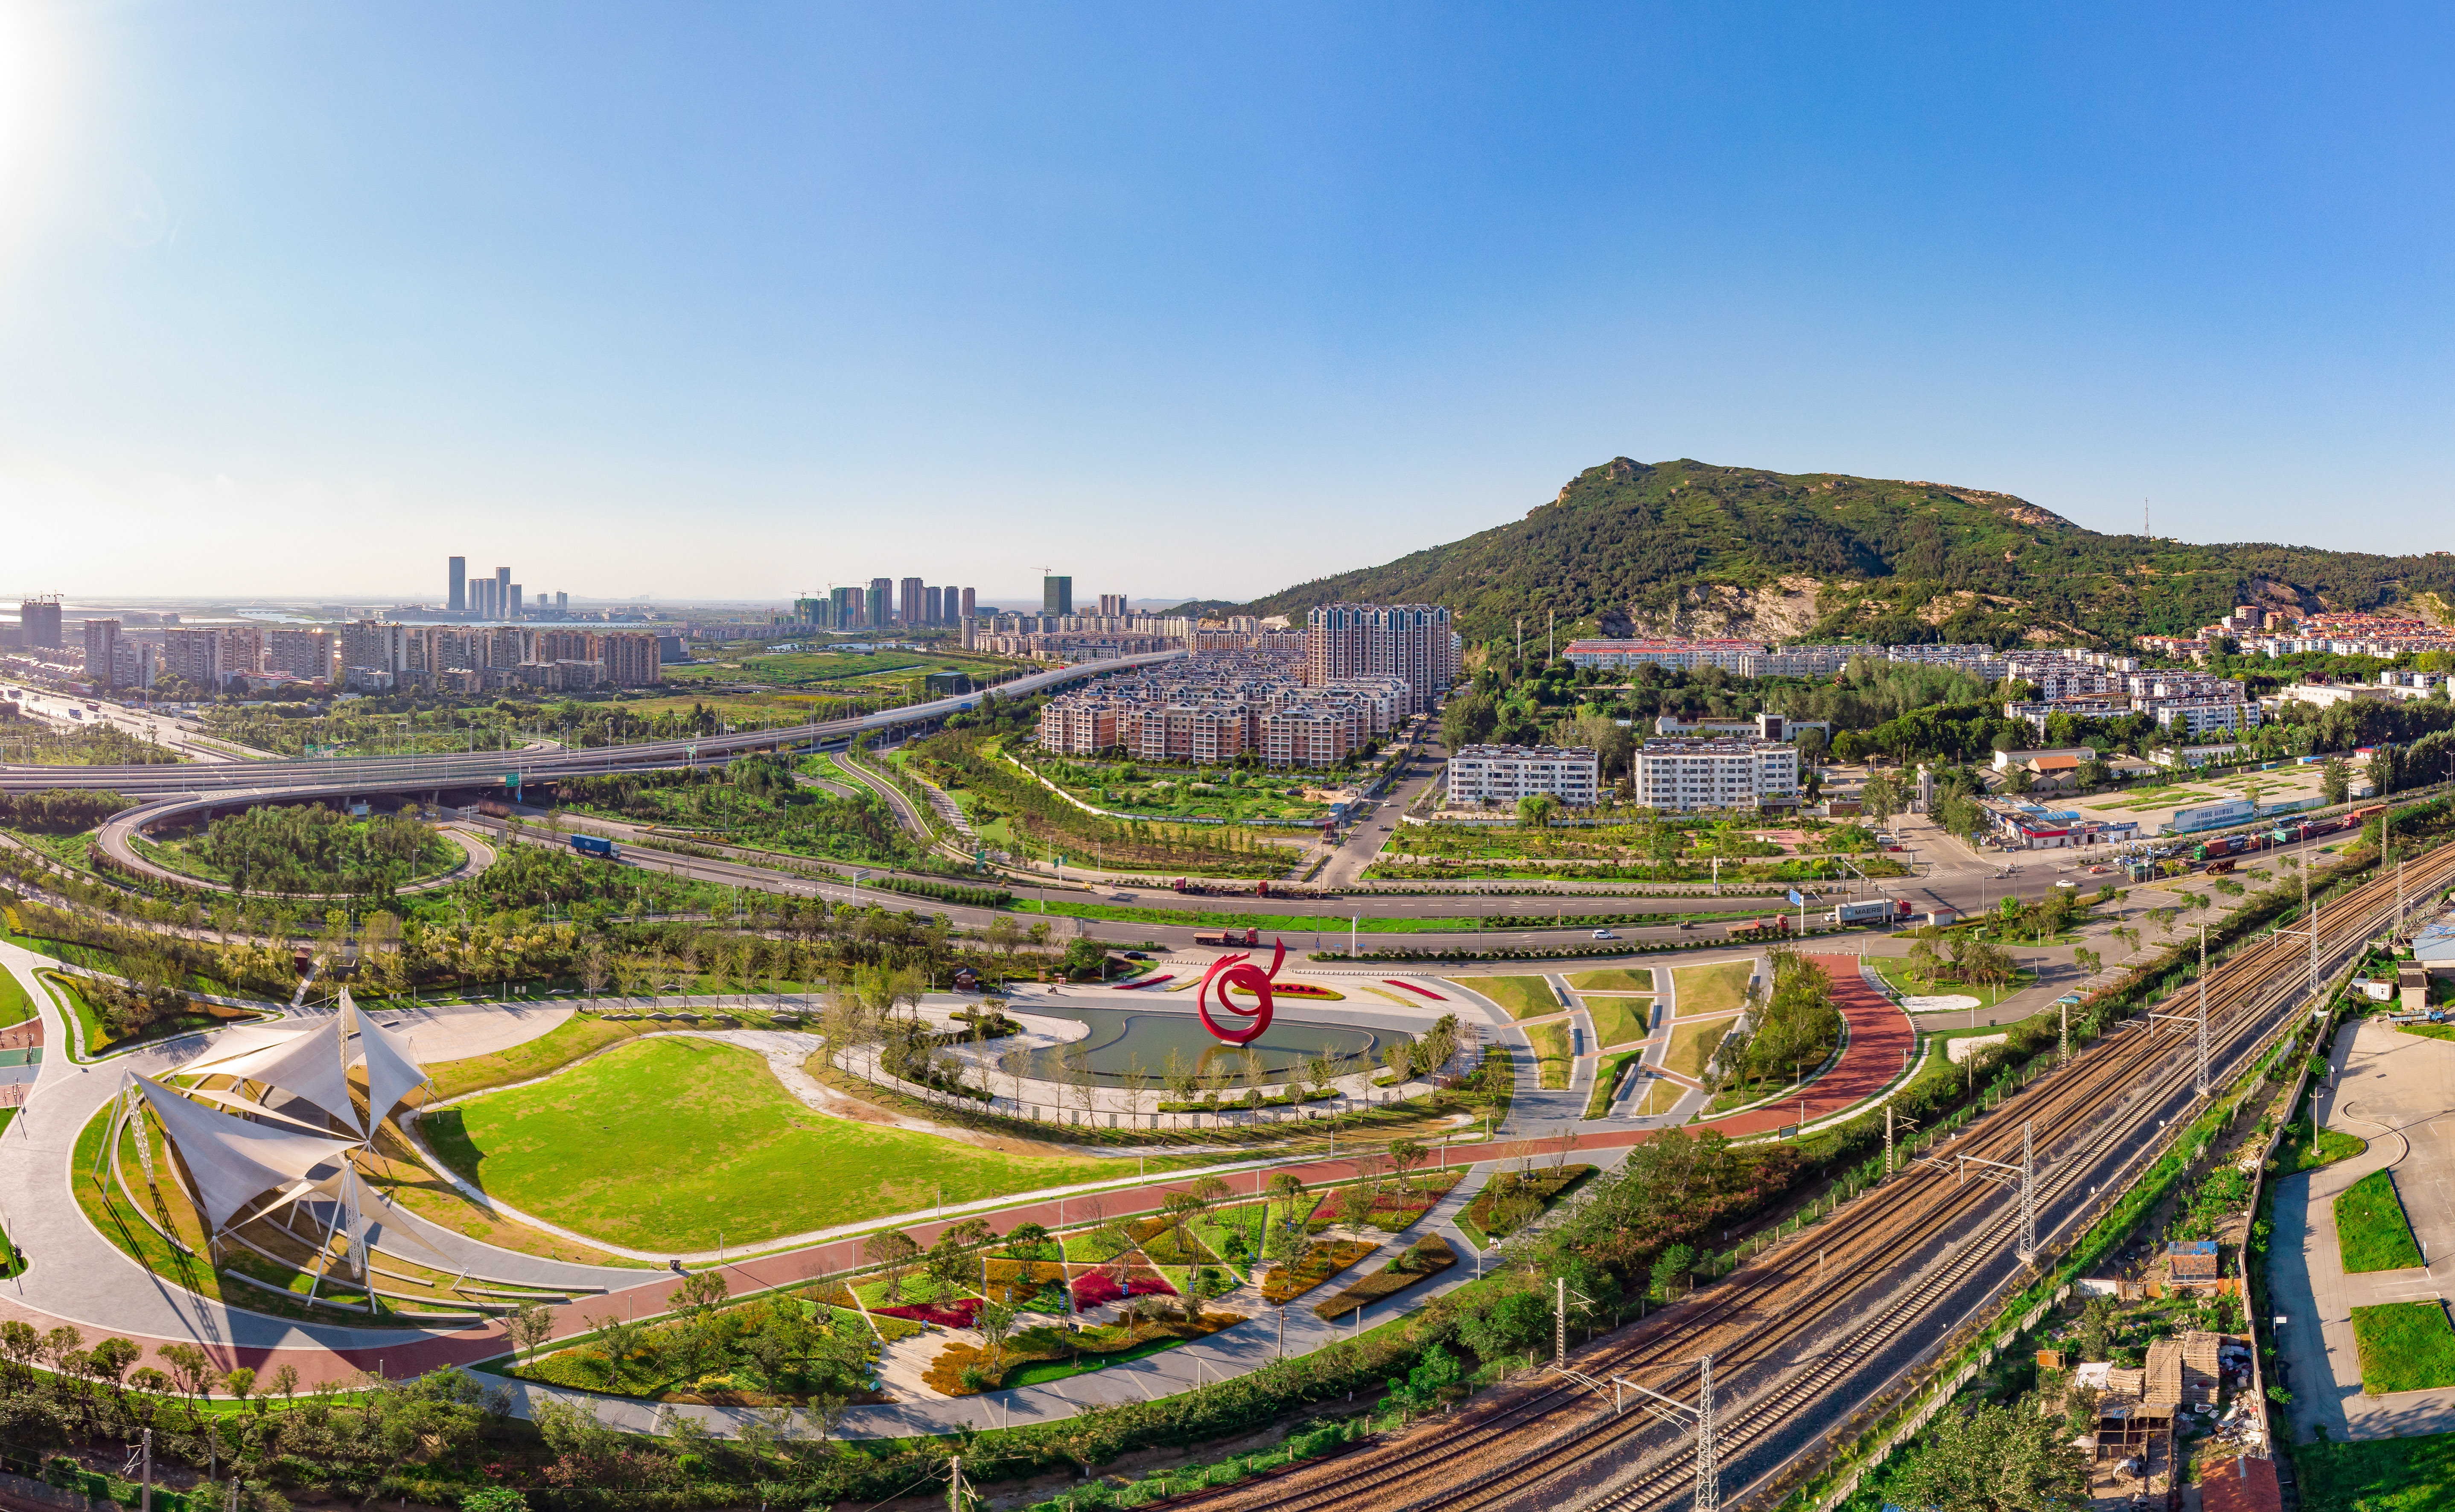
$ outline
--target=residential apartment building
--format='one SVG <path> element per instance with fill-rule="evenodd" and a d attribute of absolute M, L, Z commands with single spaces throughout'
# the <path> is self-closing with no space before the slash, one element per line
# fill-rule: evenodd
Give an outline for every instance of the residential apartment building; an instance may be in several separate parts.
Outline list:
<path fill-rule="evenodd" d="M 1304 681 L 1318 688 L 1354 677 L 1397 678 L 1407 683 L 1409 703 L 1403 714 L 1410 715 L 1430 711 L 1456 680 L 1462 647 L 1447 608 L 1431 604 L 1374 605 L 1339 603 L 1315 607 L 1308 615 Z"/>
<path fill-rule="evenodd" d="M 595 637 L 591 660 L 602 670 L 602 682 L 619 687 L 652 686 L 659 682 L 661 676 L 657 636 L 650 633 L 613 633 Z"/>
<path fill-rule="evenodd" d="M 161 672 L 160 649 L 153 643 L 121 636 L 115 639 L 111 649 L 112 668 L 110 686 L 118 689 L 151 690 Z"/>
<path fill-rule="evenodd" d="M 1798 754 L 1794 744 L 1756 738 L 1713 738 L 1694 741 L 1648 740 L 1640 745 L 1634 756 L 1634 790 L 1637 802 L 1660 810 L 1683 812 L 1710 809 L 1735 809 L 1794 806 L 1799 800 Z"/>
<path fill-rule="evenodd" d="M 1569 807 L 1591 807 L 1600 799 L 1598 754 L 1593 749 L 1486 744 L 1465 746 L 1453 754 L 1447 768 L 1447 807 L 1458 808 L 1472 804 L 1512 805 L 1525 796 L 1545 795 Z"/>
<path fill-rule="evenodd" d="M 1645 664 L 1683 670 L 1714 665 L 1739 675 L 1743 658 L 1764 656 L 1768 649 L 1762 642 L 1734 639 L 1689 639 L 1664 637 L 1636 639 L 1582 639 L 1570 642 L 1561 655 L 1577 667 L 1626 671 Z"/>
<path fill-rule="evenodd" d="M 112 654 L 121 630 L 121 622 L 114 618 L 90 618 L 83 622 L 84 664 L 89 681 L 99 691 L 112 688 Z"/>
<path fill-rule="evenodd" d="M 1359 747 L 1354 738 L 1354 719 L 1345 711 L 1309 706 L 1277 709 L 1261 716 L 1261 756 L 1271 767 L 1325 767 L 1336 765 Z"/>
<path fill-rule="evenodd" d="M 21 644 L 28 649 L 67 649 L 63 635 L 61 605 L 56 598 L 38 597 L 22 600 L 20 614 Z"/>
<path fill-rule="evenodd" d="M 305 680 L 329 680 L 334 676 L 335 638 L 331 632 L 274 628 L 266 633 L 266 655 L 259 671 Z"/>

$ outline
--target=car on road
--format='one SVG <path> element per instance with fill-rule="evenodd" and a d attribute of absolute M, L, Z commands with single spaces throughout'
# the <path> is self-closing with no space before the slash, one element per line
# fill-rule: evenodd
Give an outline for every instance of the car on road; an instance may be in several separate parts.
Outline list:
<path fill-rule="evenodd" d="M 1146 960 L 1152 958 L 1146 952 L 1130 950 L 1120 953 L 1124 958 Z"/>
<path fill-rule="evenodd" d="M 2112 869 L 2104 865 L 2097 865 L 2089 868 L 2090 875 L 2102 875 L 2107 873 Z"/>
<path fill-rule="evenodd" d="M 1618 938 L 1612 930 L 1606 928 L 1593 930 L 1592 937 L 1600 940 L 1610 940 Z"/>

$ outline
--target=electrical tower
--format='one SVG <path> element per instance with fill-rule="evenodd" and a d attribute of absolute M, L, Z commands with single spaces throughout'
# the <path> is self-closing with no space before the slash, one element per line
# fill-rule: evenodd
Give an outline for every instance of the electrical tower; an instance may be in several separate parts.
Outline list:
<path fill-rule="evenodd" d="M 2202 921 L 2200 931 L 2200 953 L 2198 1000 L 2196 1093 L 2202 1098 L 2210 1093 L 2207 995 L 2205 978 L 2206 967 L 2206 925 Z"/>
<path fill-rule="evenodd" d="M 1695 1512 L 1719 1512 L 1718 1453 L 1710 1353 L 1697 1360 L 1698 1390 L 1693 1405 L 1618 1376 L 1599 1381 L 1560 1364 L 1554 1367 L 1557 1373 L 1598 1392 L 1608 1385 L 1613 1393 L 1614 1417 L 1623 1410 L 1625 1393 L 1634 1392 L 1640 1400 L 1637 1403 L 1676 1427 L 1693 1428 L 1695 1444 L 1695 1487 L 1693 1504 Z"/>
<path fill-rule="evenodd" d="M 2020 1213 L 2020 1234 L 2015 1254 L 2025 1263 L 2035 1266 L 2039 1259 L 2036 1220 L 2033 1123 L 2024 1119 L 2021 1156 L 2019 1164 L 1990 1160 L 1968 1155 L 1954 1157 L 1959 1180 L 1965 1182 L 1972 1175 L 2016 1190 Z"/>

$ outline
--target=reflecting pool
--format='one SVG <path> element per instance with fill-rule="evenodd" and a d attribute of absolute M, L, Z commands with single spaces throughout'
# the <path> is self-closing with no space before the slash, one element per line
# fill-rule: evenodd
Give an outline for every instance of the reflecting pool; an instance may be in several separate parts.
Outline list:
<path fill-rule="evenodd" d="M 1333 1074 L 1344 1074 L 1376 1064 L 1388 1034 L 1354 1025 L 1298 1022 L 1278 1017 L 1262 1038 L 1244 1047 L 1224 1044 L 1209 1034 L 1196 1015 L 1153 1013 L 1146 1010 L 1061 1007 L 1034 1004 L 1021 1011 L 1083 1022 L 1091 1030 L 1087 1038 L 1073 1045 L 1029 1053 L 1023 1075 L 1055 1080 L 1067 1053 L 1082 1049 L 1094 1079 L 1114 1086 L 1134 1070 L 1153 1076 L 1155 1086 L 1176 1067 L 1192 1069 L 1197 1075 L 1220 1072 L 1241 1079 L 1251 1058 L 1259 1058 L 1265 1078 L 1276 1082 L 1317 1057 L 1333 1061 Z M 1213 1011 L 1231 1026 L 1248 1021 Z"/>

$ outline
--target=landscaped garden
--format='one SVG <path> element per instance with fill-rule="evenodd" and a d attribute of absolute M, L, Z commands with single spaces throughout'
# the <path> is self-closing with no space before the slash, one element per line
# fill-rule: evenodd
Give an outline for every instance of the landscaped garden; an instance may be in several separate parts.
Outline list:
<path fill-rule="evenodd" d="M 1521 1019 L 1543 1017 L 1566 1011 L 1549 981 L 1540 976 L 1492 976 L 1451 979 L 1452 984 L 1482 995 L 1508 1010 L 1513 1018 Z"/>
<path fill-rule="evenodd" d="M 2335 1198 L 2334 1214 L 2343 1270 L 2350 1274 L 2421 1266 L 2424 1261 L 2388 1171 L 2381 1169 L 2362 1178 Z"/>
<path fill-rule="evenodd" d="M 261 805 L 193 827 L 162 830 L 136 841 L 138 852 L 172 872 L 244 891 L 299 896 L 379 897 L 416 881 L 442 876 L 465 864 L 466 852 L 416 816 L 413 810 L 355 817 L 322 804 Z"/>
<path fill-rule="evenodd" d="M 1609 1047 L 1632 1043 L 1646 1038 L 1651 1023 L 1653 999 L 1637 998 L 1586 998 L 1584 1004 L 1593 1023 L 1597 1047 Z"/>
<path fill-rule="evenodd" d="M 1706 965 L 1673 968 L 1676 1016 L 1683 1019 L 1735 1012 L 1745 1005 L 1747 988 L 1756 969 L 1753 960 L 1743 959 Z"/>
<path fill-rule="evenodd" d="M 511 1363 L 504 1371 L 520 1379 L 590 1391 L 659 1401 L 756 1406 L 832 1399 L 836 1408 L 851 1402 L 883 1401 L 873 1381 L 879 1346 L 875 1332 L 857 1310 L 827 1305 L 789 1291 L 725 1306 L 723 1272 L 702 1272 L 683 1288 L 677 1318 L 656 1322 L 633 1321 L 612 1313 L 589 1320 L 593 1333 L 548 1354 Z"/>
<path fill-rule="evenodd" d="M 1454 1265 L 1457 1257 L 1448 1242 L 1436 1234 L 1425 1235 L 1384 1266 L 1313 1306 L 1317 1315 L 1328 1320 L 1345 1317 L 1396 1294 Z"/>
<path fill-rule="evenodd" d="M 1459 1220 L 1470 1236 L 1481 1236 L 1490 1240 L 1503 1240 L 1530 1223 L 1598 1168 L 1591 1164 L 1578 1163 L 1497 1172 L 1467 1205 Z"/>

